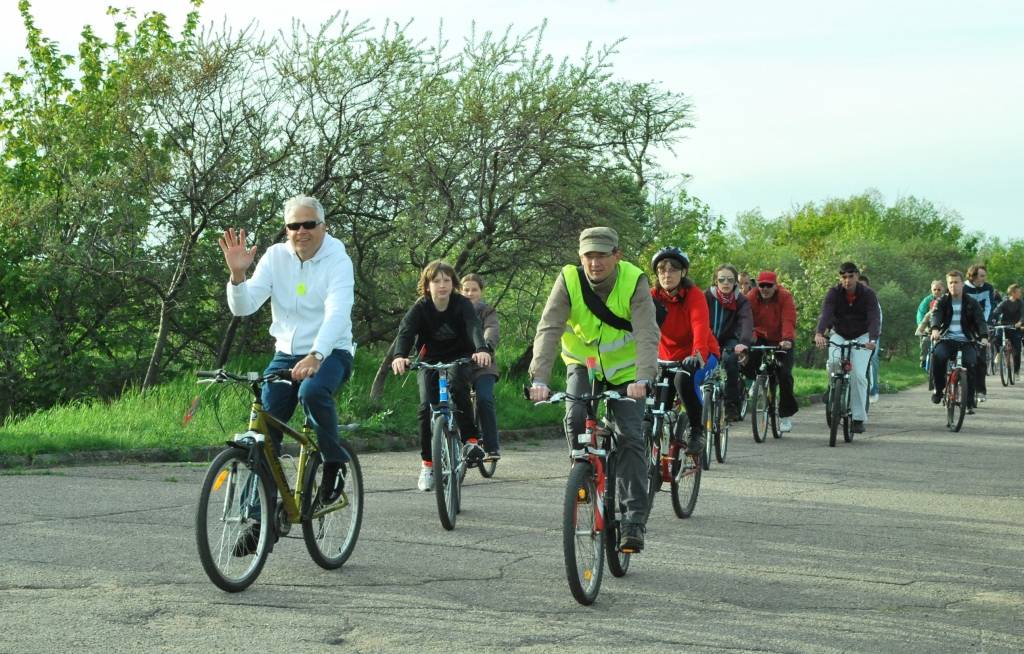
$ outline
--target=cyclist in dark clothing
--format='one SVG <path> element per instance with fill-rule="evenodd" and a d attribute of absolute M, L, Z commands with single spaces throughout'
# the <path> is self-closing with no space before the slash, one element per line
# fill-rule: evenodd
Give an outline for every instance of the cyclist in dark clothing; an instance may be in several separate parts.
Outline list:
<path fill-rule="evenodd" d="M 725 393 L 726 399 L 726 417 L 730 422 L 738 419 L 741 387 L 738 358 L 752 343 L 753 321 L 750 304 L 745 295 L 737 287 L 738 274 L 736 268 L 728 264 L 722 264 L 715 270 L 712 286 L 705 291 L 711 329 L 720 346 L 723 365 L 727 376 Z"/>
<path fill-rule="evenodd" d="M 964 282 L 963 273 L 955 269 L 946 275 L 948 293 L 939 300 L 932 313 L 931 324 L 931 338 L 936 344 L 933 350 L 931 370 L 934 388 L 932 403 L 939 404 L 946 384 L 946 369 L 948 361 L 955 356 L 957 351 L 962 351 L 964 366 L 967 370 L 967 390 L 966 401 L 969 413 L 973 413 L 975 394 L 975 370 L 979 363 L 978 350 L 972 342 L 977 339 L 987 346 L 988 329 L 980 304 L 963 290 Z"/>
<path fill-rule="evenodd" d="M 988 322 L 996 304 L 995 298 L 997 294 L 992 284 L 987 282 L 987 268 L 981 264 L 974 264 L 967 269 L 967 282 L 964 286 L 963 293 L 971 297 L 979 303 L 985 321 Z M 975 378 L 978 402 L 985 402 L 987 390 L 986 386 L 987 356 L 987 351 L 983 349 L 978 352 L 979 364 L 976 369 Z"/>
<path fill-rule="evenodd" d="M 1000 303 L 992 313 L 992 322 L 997 325 L 1002 325 L 1015 328 L 1004 331 L 1012 344 L 1014 352 L 1013 357 L 1013 369 L 1015 374 L 1019 373 L 1021 360 L 1022 332 L 1024 317 L 1024 307 L 1021 299 L 1022 293 L 1020 284 L 1012 284 L 1007 290 L 1007 298 Z M 1001 345 L 1001 338 L 996 344 L 997 352 Z"/>

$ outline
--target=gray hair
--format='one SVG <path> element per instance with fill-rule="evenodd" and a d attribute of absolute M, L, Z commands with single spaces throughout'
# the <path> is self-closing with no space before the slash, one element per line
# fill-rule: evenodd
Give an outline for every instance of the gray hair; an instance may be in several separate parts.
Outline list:
<path fill-rule="evenodd" d="M 314 209 L 317 215 L 317 219 L 320 223 L 325 221 L 325 211 L 322 205 L 318 199 L 314 197 L 303 195 L 297 195 L 285 201 L 283 214 L 286 222 L 289 215 L 296 209 L 300 207 L 306 207 Z"/>

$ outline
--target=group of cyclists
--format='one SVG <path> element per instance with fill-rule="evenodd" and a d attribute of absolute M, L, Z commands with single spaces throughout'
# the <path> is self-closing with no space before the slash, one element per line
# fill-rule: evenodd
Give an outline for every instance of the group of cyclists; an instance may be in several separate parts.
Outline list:
<path fill-rule="evenodd" d="M 798 410 L 792 373 L 797 311 L 794 299 L 772 270 L 762 270 L 754 279 L 727 263 L 716 267 L 710 287 L 702 288 L 689 275 L 691 260 L 678 246 L 659 248 L 650 261 L 652 285 L 643 269 L 625 260 L 616 231 L 608 227 L 592 227 L 579 234 L 578 263 L 563 266 L 549 293 L 534 337 L 528 397 L 538 403 L 551 397 L 550 376 L 556 355 L 566 364 L 566 392 L 578 396 L 590 391 L 592 382 L 619 392 L 622 399 L 607 402 L 607 420 L 617 436 L 616 496 L 622 507 L 620 548 L 634 553 L 643 550 L 648 510 L 647 467 L 642 423 L 646 398 L 656 380 L 659 359 L 681 363 L 671 382 L 689 420 L 688 454 L 703 451 L 705 437 L 699 398 L 693 380 L 699 370 L 717 361 L 725 368 L 726 420 L 737 420 L 745 391 L 743 379 L 757 373 L 762 352 L 750 346 L 768 344 L 787 354 L 777 371 L 779 431 L 790 432 Z M 266 372 L 291 368 L 295 385 L 268 384 L 263 390 L 263 404 L 273 416 L 287 421 L 299 403 L 315 429 L 325 464 L 322 492 L 325 502 L 337 497 L 345 485 L 345 454 L 339 449 L 334 394 L 351 373 L 354 346 L 352 338 L 353 271 L 343 244 L 326 233 L 324 209 L 316 198 L 297 195 L 284 206 L 285 242 L 270 247 L 248 280 L 244 275 L 254 259 L 256 247 L 246 248 L 245 230 L 228 230 L 219 241 L 231 274 L 227 287 L 229 306 L 234 315 L 249 315 L 270 298 L 277 351 Z M 495 461 L 501 456 L 493 394 L 498 372 L 493 359 L 499 332 L 497 313 L 480 299 L 486 282 L 477 274 L 459 275 L 449 263 L 433 261 L 419 274 L 418 297 L 401 320 L 390 366 L 395 375 L 409 370 L 411 352 L 429 364 L 467 358 L 473 360 L 450 379 L 450 394 L 459 408 L 458 421 L 467 459 Z M 983 361 L 970 342 L 987 339 L 989 317 L 1019 325 L 1021 318 L 1021 288 L 1015 284 L 999 306 L 983 266 L 971 266 L 967 284 L 958 270 L 932 283 L 932 293 L 922 301 L 919 322 L 927 324 L 935 398 L 941 397 L 946 361 L 961 348 L 969 371 L 968 399 L 985 397 Z M 868 417 L 864 401 L 870 389 L 866 372 L 881 332 L 881 310 L 877 296 L 862 280 L 857 264 L 845 262 L 839 265 L 837 282 L 824 296 L 813 340 L 835 361 L 844 340 L 861 344 L 852 357 L 853 432 L 864 432 Z M 419 369 L 418 374 L 421 459 L 416 487 L 425 492 L 434 489 L 429 422 L 432 405 L 439 401 L 437 370 Z M 568 401 L 563 424 L 569 439 L 583 431 L 584 405 Z M 1014 364 L 1019 370 L 1020 332 L 1008 332 L 1018 354 Z M 468 409 L 471 389 L 476 393 L 476 419 Z"/>

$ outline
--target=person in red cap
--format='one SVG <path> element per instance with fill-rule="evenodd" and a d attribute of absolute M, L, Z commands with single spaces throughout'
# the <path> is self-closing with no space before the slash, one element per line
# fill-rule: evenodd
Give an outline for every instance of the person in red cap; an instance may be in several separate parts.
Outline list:
<path fill-rule="evenodd" d="M 777 345 L 781 349 L 791 351 L 795 337 L 796 309 L 792 294 L 778 284 L 776 273 L 771 271 L 761 271 L 757 278 L 757 288 L 751 290 L 747 295 L 753 315 L 755 345 Z M 794 392 L 794 381 L 792 371 L 794 361 L 792 356 L 781 356 L 782 367 L 778 370 L 778 377 L 780 394 L 779 403 L 780 431 L 787 432 L 792 430 L 791 418 L 798 410 Z M 761 364 L 761 352 L 752 351 L 748 359 L 745 373 L 752 378 Z"/>

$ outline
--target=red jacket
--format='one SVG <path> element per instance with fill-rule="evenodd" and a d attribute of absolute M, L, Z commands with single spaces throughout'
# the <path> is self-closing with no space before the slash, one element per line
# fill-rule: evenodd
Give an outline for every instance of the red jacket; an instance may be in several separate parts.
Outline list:
<path fill-rule="evenodd" d="M 680 361 L 698 351 L 706 362 L 711 354 L 720 355 L 718 345 L 710 329 L 708 307 L 702 290 L 694 285 L 687 288 L 681 288 L 676 296 L 672 296 L 662 289 L 655 287 L 651 289 L 651 294 L 655 301 L 665 307 L 667 313 L 660 325 L 659 359 L 676 361 Z"/>
<path fill-rule="evenodd" d="M 764 300 L 760 295 L 759 291 L 756 287 L 747 293 L 747 298 L 750 302 L 753 316 L 755 341 L 762 338 L 770 344 L 776 344 L 785 340 L 795 342 L 796 309 L 792 294 L 787 290 L 777 285 L 775 295 L 768 300 Z"/>

